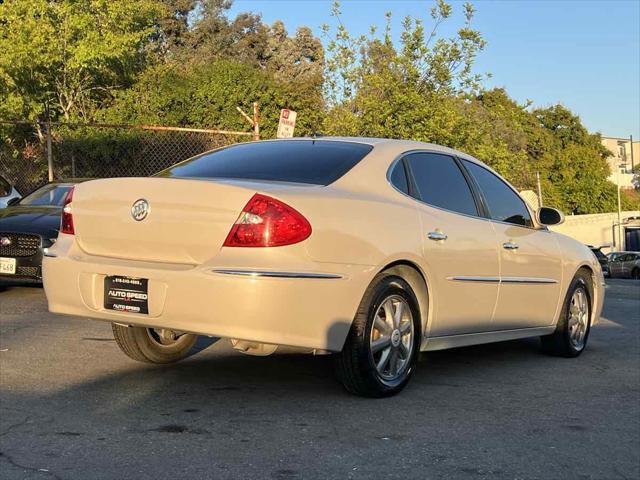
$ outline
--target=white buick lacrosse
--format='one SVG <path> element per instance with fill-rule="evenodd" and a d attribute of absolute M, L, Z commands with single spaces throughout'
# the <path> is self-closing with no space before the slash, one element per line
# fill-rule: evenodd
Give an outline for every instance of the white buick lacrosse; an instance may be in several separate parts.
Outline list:
<path fill-rule="evenodd" d="M 562 213 L 547 207 L 533 213 L 514 188 L 488 167 L 469 155 L 437 145 L 384 139 L 320 137 L 237 144 L 193 157 L 150 178 L 119 178 L 90 181 L 78 185 L 67 195 L 58 242 L 44 253 L 43 278 L 50 311 L 111 322 L 116 341 L 124 353 L 137 361 L 171 363 L 187 357 L 199 335 L 229 338 L 236 350 L 255 355 L 268 355 L 282 345 L 299 347 L 314 353 L 334 353 L 338 376 L 351 393 L 377 397 L 398 393 L 408 382 L 421 352 L 539 335 L 544 351 L 572 358 L 584 351 L 592 325 L 598 320 L 603 305 L 603 278 L 599 263 L 587 247 L 546 227 L 563 221 Z"/>

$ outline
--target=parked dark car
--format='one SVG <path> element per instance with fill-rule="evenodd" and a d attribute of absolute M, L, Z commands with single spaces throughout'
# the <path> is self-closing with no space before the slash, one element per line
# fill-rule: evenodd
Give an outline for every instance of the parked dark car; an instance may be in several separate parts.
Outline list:
<path fill-rule="evenodd" d="M 0 210 L 0 285 L 20 283 L 41 283 L 41 268 L 43 253 L 43 249 L 51 246 L 56 241 L 59 229 L 63 203 L 66 195 L 70 188 L 80 181 L 76 180 L 48 184 L 21 199 L 14 199 L 9 202 L 9 206 Z"/>
<path fill-rule="evenodd" d="M 597 247 L 589 245 L 588 246 L 591 250 L 598 260 L 601 266 L 603 273 L 605 277 L 609 276 L 609 257 L 602 252 L 602 247 Z"/>
<path fill-rule="evenodd" d="M 611 262 L 615 260 L 615 258 L 616 258 L 628 252 L 621 251 L 623 252 L 617 251 L 619 252 L 611 252 L 607 253 L 607 257 L 610 263 Z"/>
<path fill-rule="evenodd" d="M 613 278 L 630 278 L 640 280 L 640 252 L 620 252 L 610 263 L 610 276 Z"/>

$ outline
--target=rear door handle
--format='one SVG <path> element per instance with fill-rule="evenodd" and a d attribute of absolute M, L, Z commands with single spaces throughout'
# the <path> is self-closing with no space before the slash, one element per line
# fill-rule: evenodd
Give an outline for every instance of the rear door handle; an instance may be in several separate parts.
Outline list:
<path fill-rule="evenodd" d="M 443 241 L 447 239 L 448 237 L 445 233 L 438 231 L 433 231 L 428 233 L 427 237 L 431 240 L 438 241 Z"/>
<path fill-rule="evenodd" d="M 519 245 L 515 243 L 511 242 L 506 242 L 504 243 L 503 244 L 503 248 L 509 250 L 515 250 L 519 248 Z"/>

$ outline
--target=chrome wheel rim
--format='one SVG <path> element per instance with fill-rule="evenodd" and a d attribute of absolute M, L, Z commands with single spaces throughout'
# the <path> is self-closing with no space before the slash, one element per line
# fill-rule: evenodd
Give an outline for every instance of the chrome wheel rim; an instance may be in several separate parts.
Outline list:
<path fill-rule="evenodd" d="M 580 350 L 584 348 L 589 321 L 589 313 L 588 298 L 586 292 L 583 287 L 578 287 L 572 295 L 569 307 L 569 316 L 568 321 L 569 339 L 571 344 L 575 349 Z"/>
<path fill-rule="evenodd" d="M 383 300 L 375 314 L 370 336 L 370 349 L 377 372 L 382 380 L 391 381 L 398 379 L 405 373 L 410 365 L 414 347 L 414 323 L 410 307 L 406 300 L 398 295 L 391 295 Z"/>

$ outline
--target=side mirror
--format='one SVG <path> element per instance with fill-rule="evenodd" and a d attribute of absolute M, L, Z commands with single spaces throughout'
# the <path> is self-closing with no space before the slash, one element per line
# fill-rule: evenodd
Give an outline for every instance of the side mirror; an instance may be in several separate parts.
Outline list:
<path fill-rule="evenodd" d="M 563 223 L 565 219 L 564 214 L 560 211 L 556 209 L 548 207 L 540 207 L 537 212 L 537 219 L 540 224 L 548 226 L 553 225 L 558 225 Z"/>
<path fill-rule="evenodd" d="M 19 203 L 20 199 L 19 197 L 13 197 L 15 198 L 11 198 L 7 203 L 7 206 L 11 206 L 15 205 Z"/>

